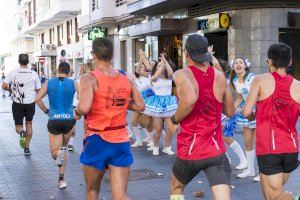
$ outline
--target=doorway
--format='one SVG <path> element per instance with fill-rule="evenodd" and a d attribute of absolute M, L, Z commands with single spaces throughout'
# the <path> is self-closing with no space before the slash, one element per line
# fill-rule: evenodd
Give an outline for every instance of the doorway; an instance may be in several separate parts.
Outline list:
<path fill-rule="evenodd" d="M 217 58 L 220 58 L 226 61 L 228 61 L 228 32 L 226 31 L 221 31 L 223 32 L 219 32 L 209 33 L 205 34 L 205 36 L 208 40 L 209 44 L 209 46 L 213 45 L 215 53 L 215 55 L 213 55 Z"/>
<path fill-rule="evenodd" d="M 288 45 L 292 48 L 293 53 L 293 57 L 292 64 L 287 70 L 287 73 L 292 75 L 298 80 L 300 80 L 300 36 L 300 28 L 280 28 L 279 31 L 279 41 Z"/>

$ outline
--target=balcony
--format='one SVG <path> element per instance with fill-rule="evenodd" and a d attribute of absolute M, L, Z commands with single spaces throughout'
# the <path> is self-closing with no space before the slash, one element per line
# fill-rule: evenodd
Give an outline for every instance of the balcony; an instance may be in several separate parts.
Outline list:
<path fill-rule="evenodd" d="M 49 5 L 47 4 L 37 5 L 36 18 L 36 23 L 32 24 L 29 26 L 24 26 L 23 31 L 23 33 L 30 34 L 35 34 L 39 33 L 45 29 L 53 27 L 59 23 L 73 17 L 73 16 L 77 16 L 80 12 L 81 6 L 80 0 L 51 0 Z"/>

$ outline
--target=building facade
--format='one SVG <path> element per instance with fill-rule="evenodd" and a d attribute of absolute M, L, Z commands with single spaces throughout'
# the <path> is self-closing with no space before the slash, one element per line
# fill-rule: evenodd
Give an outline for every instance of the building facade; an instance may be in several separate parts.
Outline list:
<path fill-rule="evenodd" d="M 22 0 L 21 4 L 25 18 L 22 29 L 23 34 L 28 34 L 34 36 L 34 47 L 33 60 L 39 74 L 44 74 L 49 78 L 57 75 L 56 69 L 60 61 L 65 61 L 69 63 L 75 73 L 75 77 L 79 75 L 79 71 L 80 65 L 83 61 L 83 53 L 82 36 L 78 34 L 78 29 L 80 22 L 80 18 L 76 17 L 80 14 L 81 6 L 81 0 Z"/>

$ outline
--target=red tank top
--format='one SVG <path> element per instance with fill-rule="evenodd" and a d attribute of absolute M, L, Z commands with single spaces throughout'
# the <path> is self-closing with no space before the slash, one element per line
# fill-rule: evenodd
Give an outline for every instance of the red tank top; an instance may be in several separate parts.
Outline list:
<path fill-rule="evenodd" d="M 275 80 L 275 90 L 273 94 L 269 97 L 257 103 L 256 120 L 256 154 L 259 155 L 272 154 L 291 153 L 295 153 L 299 151 L 299 143 L 298 136 L 296 128 L 296 124 L 298 119 L 299 113 L 299 104 L 292 99 L 290 92 L 291 85 L 293 81 L 293 77 L 289 75 L 281 76 L 277 73 L 271 73 Z"/>
<path fill-rule="evenodd" d="M 125 75 L 119 74 L 113 77 L 109 77 L 105 76 L 102 72 L 96 70 L 91 73 L 97 78 L 98 84 L 98 90 L 94 94 L 91 110 L 87 115 L 86 124 L 87 122 L 87 136 L 94 134 L 98 134 L 105 140 L 112 143 L 118 143 L 130 141 L 129 140 L 126 129 L 125 130 L 126 122 L 126 118 L 127 110 L 129 103 L 131 91 L 131 85 L 129 80 Z"/>
<path fill-rule="evenodd" d="M 214 80 L 215 76 L 215 72 L 213 67 L 208 67 L 208 68 L 206 73 L 200 70 L 193 66 L 189 67 L 192 72 L 198 84 L 199 92 L 199 96 L 197 102 L 196 102 L 192 111 L 180 124 L 181 126 L 181 131 L 177 137 L 177 153 L 179 158 L 185 160 L 197 160 L 210 158 L 224 154 L 226 150 L 222 137 L 221 125 L 222 103 L 218 102 L 214 95 L 213 90 Z"/>

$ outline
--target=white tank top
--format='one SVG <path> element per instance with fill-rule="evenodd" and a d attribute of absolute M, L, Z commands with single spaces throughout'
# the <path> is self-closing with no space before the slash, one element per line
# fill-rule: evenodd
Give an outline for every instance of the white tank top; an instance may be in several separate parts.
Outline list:
<path fill-rule="evenodd" d="M 153 89 L 156 95 L 160 96 L 164 96 L 171 95 L 172 93 L 172 80 L 167 79 L 163 79 L 159 78 L 154 82 L 153 83 Z"/>
<path fill-rule="evenodd" d="M 137 86 L 139 91 L 141 91 L 146 90 L 146 89 L 151 87 L 151 83 L 149 78 L 145 77 L 141 77 L 143 76 L 139 77 L 139 78 L 135 80 L 135 82 Z"/>
<path fill-rule="evenodd" d="M 236 76 L 233 81 L 235 87 L 238 94 L 242 95 L 244 101 L 246 101 L 246 100 L 248 96 L 250 91 L 251 85 L 255 77 L 256 76 L 252 73 L 249 73 L 246 78 L 244 82 L 245 83 L 239 83 L 238 79 Z"/>

